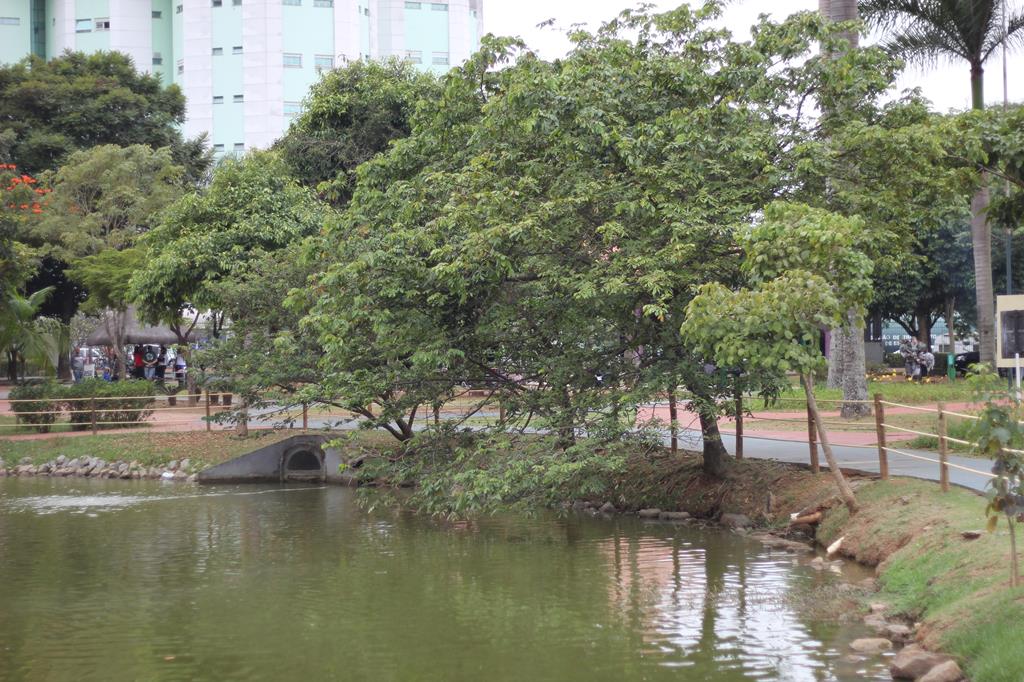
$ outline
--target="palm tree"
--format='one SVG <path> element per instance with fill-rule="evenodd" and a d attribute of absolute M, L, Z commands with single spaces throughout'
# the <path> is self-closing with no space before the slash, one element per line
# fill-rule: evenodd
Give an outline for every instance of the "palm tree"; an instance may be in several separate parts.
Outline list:
<path fill-rule="evenodd" d="M 859 17 L 857 0 L 819 0 L 819 10 L 824 19 L 834 22 L 845 22 L 858 21 Z M 841 33 L 841 35 L 846 38 L 852 47 L 857 47 L 859 43 L 859 34 L 855 31 Z"/>
<path fill-rule="evenodd" d="M 841 413 L 844 418 L 854 418 L 864 416 L 869 412 L 866 402 L 868 396 L 866 378 L 866 363 L 863 325 L 851 322 L 839 328 L 832 330 L 829 364 L 828 387 L 842 389 L 844 401 L 841 408 Z M 859 21 L 857 0 L 819 0 L 819 12 L 826 21 L 841 23 Z M 859 31 L 853 30 L 840 33 L 841 37 L 845 38 L 852 49 L 859 46 Z M 856 319 L 856 315 L 851 313 L 851 319 Z"/>
<path fill-rule="evenodd" d="M 56 347 L 55 330 L 51 320 L 35 318 L 38 312 L 53 290 L 53 287 L 47 287 L 25 297 L 15 292 L 9 293 L 0 310 L 0 346 L 8 357 L 8 378 L 16 382 L 19 378 L 19 366 L 24 376 L 26 361 L 33 361 L 43 366 L 47 370 L 53 369 L 53 358 Z"/>
<path fill-rule="evenodd" d="M 1006 17 L 1005 31 L 999 5 L 1007 0 L 861 0 L 860 9 L 868 24 L 886 31 L 889 36 L 886 48 L 909 61 L 930 64 L 944 59 L 963 60 L 969 63 L 973 109 L 984 109 L 984 66 L 989 57 L 1005 42 L 1010 48 L 1024 43 L 1024 14 L 1018 12 Z M 995 358 L 994 315 L 994 294 L 992 282 L 991 229 L 987 214 L 990 201 L 986 176 L 983 172 L 979 187 L 972 200 L 972 235 L 979 330 L 981 345 L 980 358 L 982 362 L 993 362 Z"/>

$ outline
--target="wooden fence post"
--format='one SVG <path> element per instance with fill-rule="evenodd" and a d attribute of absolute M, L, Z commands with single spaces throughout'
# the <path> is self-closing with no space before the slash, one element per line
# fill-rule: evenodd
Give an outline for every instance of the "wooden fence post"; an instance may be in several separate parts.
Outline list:
<path fill-rule="evenodd" d="M 882 402 L 883 397 L 880 393 L 876 393 L 874 397 L 874 406 L 879 464 L 880 473 L 882 480 L 888 480 L 889 474 L 887 447 L 886 435 L 884 423 L 884 406 Z"/>
<path fill-rule="evenodd" d="M 90 399 L 91 413 L 91 431 L 93 435 L 97 435 L 97 423 L 96 402 L 95 398 Z"/>
<path fill-rule="evenodd" d="M 206 425 L 206 431 L 209 432 L 211 431 L 212 427 L 210 419 L 211 415 L 210 406 L 210 396 L 209 391 L 205 391 L 205 403 Z"/>
<path fill-rule="evenodd" d="M 499 423 L 504 424 L 507 418 L 505 404 L 499 399 Z"/>
<path fill-rule="evenodd" d="M 304 402 L 302 405 L 302 419 L 303 429 L 306 430 L 308 429 L 308 404 Z"/>
<path fill-rule="evenodd" d="M 741 461 L 744 457 L 744 445 L 743 438 L 744 427 L 743 402 L 742 393 L 738 391 L 735 399 L 736 421 L 736 459 Z"/>
<path fill-rule="evenodd" d="M 668 393 L 668 400 L 670 423 L 670 445 L 672 453 L 678 453 L 678 412 L 677 407 L 676 394 L 674 389 L 670 389 Z"/>
<path fill-rule="evenodd" d="M 810 458 L 811 469 L 812 473 L 817 474 L 820 472 L 820 466 L 817 445 L 817 434 L 815 424 L 811 410 L 809 400 L 807 406 L 807 418 Z"/>
<path fill-rule="evenodd" d="M 944 409 L 944 404 L 940 402 L 937 406 L 938 410 L 938 425 L 940 468 L 940 484 L 943 492 L 949 492 L 949 477 L 948 454 L 947 429 L 947 418 Z"/>

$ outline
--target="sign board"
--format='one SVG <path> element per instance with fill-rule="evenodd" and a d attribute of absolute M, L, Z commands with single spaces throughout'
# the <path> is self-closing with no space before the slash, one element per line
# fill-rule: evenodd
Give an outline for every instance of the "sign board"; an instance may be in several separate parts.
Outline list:
<path fill-rule="evenodd" d="M 1024 295 L 997 295 L 996 314 L 996 366 L 1000 368 L 1014 368 L 1016 364 L 1016 354 L 1020 354 L 1022 363 L 1024 363 Z"/>
<path fill-rule="evenodd" d="M 91 363 L 85 363 L 83 366 L 83 377 L 88 378 L 95 377 L 95 365 Z"/>

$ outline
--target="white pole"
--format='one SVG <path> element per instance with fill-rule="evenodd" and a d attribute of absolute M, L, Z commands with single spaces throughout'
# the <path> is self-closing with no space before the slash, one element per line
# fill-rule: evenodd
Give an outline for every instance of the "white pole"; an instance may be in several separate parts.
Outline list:
<path fill-rule="evenodd" d="M 1015 372 L 1016 394 L 1018 401 L 1021 397 L 1021 371 L 1020 352 L 1015 353 Z"/>

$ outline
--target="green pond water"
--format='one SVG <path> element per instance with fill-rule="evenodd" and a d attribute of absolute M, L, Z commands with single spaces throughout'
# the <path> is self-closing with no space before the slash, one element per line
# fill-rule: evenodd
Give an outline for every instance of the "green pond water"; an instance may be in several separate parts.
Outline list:
<path fill-rule="evenodd" d="M 558 680 L 694 680 L 887 680 L 885 659 L 850 657 L 847 644 L 865 631 L 820 614 L 821 596 L 844 579 L 809 568 L 803 561 L 735 534 L 628 518 L 598 519 L 583 516 L 491 517 L 471 522 L 444 522 L 388 509 L 367 513 L 352 489 L 292 486 L 198 487 L 170 483 L 40 479 L 0 479 L 0 680 Z"/>

